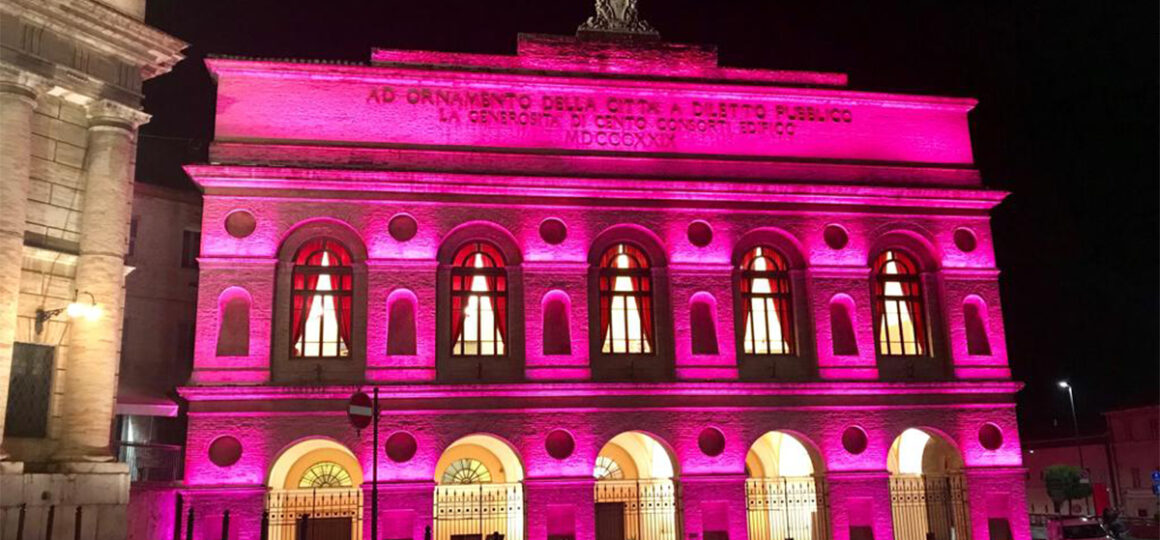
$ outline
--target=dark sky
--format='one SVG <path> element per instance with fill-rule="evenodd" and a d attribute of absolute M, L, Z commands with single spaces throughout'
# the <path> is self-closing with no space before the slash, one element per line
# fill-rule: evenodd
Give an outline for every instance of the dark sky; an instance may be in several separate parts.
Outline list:
<path fill-rule="evenodd" d="M 851 88 L 976 97 L 980 103 L 971 116 L 976 161 L 988 186 L 1013 193 L 993 214 L 1010 358 L 1017 378 L 1028 383 L 1018 398 L 1024 436 L 1070 435 L 1066 395 L 1055 386 L 1058 378 L 1071 378 L 1084 430 L 1101 430 L 1099 410 L 1160 403 L 1160 324 L 1158 125 L 1158 5 L 1156 1 L 989 1 L 837 2 L 810 0 L 723 1 L 719 0 L 641 0 L 641 12 L 669 41 L 717 44 L 724 66 L 847 72 Z M 146 108 L 155 118 L 143 130 L 139 180 L 188 186 L 177 165 L 205 159 L 205 143 L 212 135 L 213 87 L 201 61 L 207 53 L 365 61 L 372 47 L 513 54 L 516 32 L 571 34 L 593 9 L 590 0 L 469 0 L 288 2 L 284 0 L 150 0 L 149 23 L 193 44 L 174 73 L 146 84 Z"/>

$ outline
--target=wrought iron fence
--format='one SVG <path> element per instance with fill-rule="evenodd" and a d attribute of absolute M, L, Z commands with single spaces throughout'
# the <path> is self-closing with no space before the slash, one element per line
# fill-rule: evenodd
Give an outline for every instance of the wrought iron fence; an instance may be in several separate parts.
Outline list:
<path fill-rule="evenodd" d="M 643 480 L 603 480 L 595 483 L 596 519 L 596 540 L 678 540 L 682 538 L 680 515 L 680 499 L 679 486 L 669 479 L 647 479 Z"/>
<path fill-rule="evenodd" d="M 961 475 L 913 475 L 909 476 L 891 476 L 890 481 L 890 494 L 895 540 L 965 540 L 970 538 L 969 522 L 964 479 Z"/>
<path fill-rule="evenodd" d="M 824 540 L 829 538 L 828 504 L 825 495 L 824 484 L 812 477 L 782 477 L 778 478 L 757 478 L 746 480 L 746 504 L 748 519 L 748 532 L 750 540 Z"/>
<path fill-rule="evenodd" d="M 264 516 L 269 540 L 362 540 L 363 492 L 358 488 L 327 488 L 308 490 L 271 490 L 266 497 L 266 512 Z"/>
<path fill-rule="evenodd" d="M 482 540 L 497 532 L 503 540 L 524 540 L 524 495 L 521 483 L 493 483 L 489 484 L 444 485 L 436 486 L 435 495 L 434 540 Z"/>

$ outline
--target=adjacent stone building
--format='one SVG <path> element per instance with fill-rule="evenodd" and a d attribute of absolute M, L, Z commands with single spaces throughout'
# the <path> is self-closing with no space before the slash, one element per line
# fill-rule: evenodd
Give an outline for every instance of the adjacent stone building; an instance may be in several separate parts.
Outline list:
<path fill-rule="evenodd" d="M 182 395 L 190 402 L 184 485 L 156 511 L 182 510 L 175 524 L 240 538 L 477 539 L 497 533 L 510 540 L 842 539 L 1029 539 L 1024 476 L 1006 348 L 988 213 L 1006 194 L 985 189 L 973 162 L 967 115 L 976 102 L 969 99 L 862 92 L 850 89 L 845 74 L 737 69 L 719 67 L 714 47 L 665 43 L 636 16 L 634 2 L 609 1 L 575 36 L 521 35 L 516 56 L 375 50 L 368 64 L 215 57 L 206 63 L 218 84 L 216 135 L 208 163 L 186 168 L 205 193 L 194 369 Z M 382 437 L 351 427 L 346 415 L 368 410 L 350 397 L 376 388 L 382 398 Z"/>
<path fill-rule="evenodd" d="M 182 58 L 183 43 L 143 24 L 144 0 L 3 0 L 0 4 L 0 344 L 0 526 L 6 536 L 24 522 L 24 538 L 40 538 L 49 515 L 54 515 L 56 532 L 80 527 L 82 539 L 124 537 L 129 475 L 110 450 L 110 433 L 113 423 L 126 266 L 124 259 L 127 244 L 137 128 L 149 118 L 140 110 L 142 81 L 165 73 Z M 18 518 L 20 504 L 26 504 L 24 519 Z"/>

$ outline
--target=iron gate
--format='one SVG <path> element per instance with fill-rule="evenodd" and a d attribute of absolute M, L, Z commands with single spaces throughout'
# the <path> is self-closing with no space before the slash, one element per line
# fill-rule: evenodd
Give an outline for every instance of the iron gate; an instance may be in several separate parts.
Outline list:
<path fill-rule="evenodd" d="M 495 483 L 491 484 L 441 485 L 436 487 L 435 496 L 434 540 L 479 540 L 498 532 L 504 540 L 524 540 L 524 496 L 521 483 Z"/>
<path fill-rule="evenodd" d="M 678 540 L 682 538 L 680 516 L 680 495 L 678 486 L 668 479 L 650 479 L 646 480 L 602 480 L 595 483 L 595 499 L 597 506 L 596 540 Z"/>
<path fill-rule="evenodd" d="M 358 488 L 328 488 L 308 490 L 272 490 L 266 496 L 266 518 L 268 522 L 269 540 L 362 540 L 363 492 Z"/>
<path fill-rule="evenodd" d="M 911 476 L 891 476 L 890 481 L 890 492 L 895 540 L 966 540 L 970 538 L 969 522 L 964 479 L 961 475 L 915 475 Z"/>
<path fill-rule="evenodd" d="M 750 540 L 825 540 L 829 538 L 828 506 L 823 485 L 812 477 L 782 477 L 778 478 L 753 478 L 746 481 L 746 504 L 748 519 L 748 532 Z"/>

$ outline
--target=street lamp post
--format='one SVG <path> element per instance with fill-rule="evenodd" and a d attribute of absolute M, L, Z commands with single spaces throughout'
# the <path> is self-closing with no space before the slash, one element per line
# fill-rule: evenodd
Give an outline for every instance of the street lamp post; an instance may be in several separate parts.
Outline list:
<path fill-rule="evenodd" d="M 1079 464 L 1081 471 L 1081 484 L 1086 478 L 1090 486 L 1090 479 L 1086 477 L 1086 470 L 1079 433 L 1077 416 L 1076 413 L 1073 390 L 1068 381 L 1059 381 L 1058 386 L 1063 389 L 1066 389 L 1068 394 L 1073 425 L 1073 438 L 1079 459 Z M 1091 513 L 1090 498 L 1085 496 L 1085 508 L 1089 514 Z"/>

